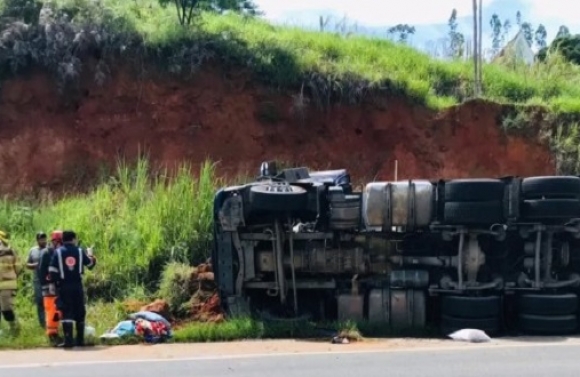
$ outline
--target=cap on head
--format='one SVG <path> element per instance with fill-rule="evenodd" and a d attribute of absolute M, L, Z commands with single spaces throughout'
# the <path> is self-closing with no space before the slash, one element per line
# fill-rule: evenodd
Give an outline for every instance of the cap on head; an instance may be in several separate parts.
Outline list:
<path fill-rule="evenodd" d="M 71 242 L 75 240 L 76 238 L 76 233 L 73 231 L 69 230 L 67 231 L 63 231 L 62 234 L 62 241 L 65 242 Z"/>
<path fill-rule="evenodd" d="M 62 242 L 63 242 L 63 231 L 59 230 L 56 230 L 51 233 L 51 241 Z"/>
<path fill-rule="evenodd" d="M 7 245 L 10 237 L 8 233 L 0 230 L 0 242 L 1 242 Z"/>

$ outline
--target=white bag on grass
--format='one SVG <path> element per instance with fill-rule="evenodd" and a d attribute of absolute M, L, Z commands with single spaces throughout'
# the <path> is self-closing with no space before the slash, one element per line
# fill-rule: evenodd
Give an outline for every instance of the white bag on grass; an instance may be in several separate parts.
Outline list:
<path fill-rule="evenodd" d="M 487 342 L 491 341 L 491 339 L 484 331 L 476 329 L 463 329 L 452 333 L 448 335 L 451 339 L 459 341 L 465 341 L 474 343 Z"/>

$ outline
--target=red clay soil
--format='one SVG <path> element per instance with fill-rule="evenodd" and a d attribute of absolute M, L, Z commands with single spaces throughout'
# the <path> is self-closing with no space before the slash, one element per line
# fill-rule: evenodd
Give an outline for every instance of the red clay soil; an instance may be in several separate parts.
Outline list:
<path fill-rule="evenodd" d="M 103 164 L 113 165 L 120 155 L 135 157 L 139 150 L 146 150 L 154 163 L 171 166 L 183 160 L 198 164 L 207 158 L 220 162 L 219 171 L 225 174 L 257 172 L 261 161 L 269 159 L 297 162 L 316 168 L 348 168 L 355 180 L 392 179 L 394 163 L 398 159 L 398 178 L 444 178 L 552 174 L 555 169 L 549 150 L 537 140 L 504 135 L 499 126 L 500 105 L 474 102 L 437 113 L 394 99 L 382 99 L 371 105 L 337 106 L 326 112 L 318 110 L 310 103 L 303 112 L 296 111 L 296 102 L 292 95 L 273 92 L 254 83 L 244 74 L 228 77 L 217 68 L 206 68 L 187 83 L 165 78 L 138 80 L 126 71 L 118 72 L 101 88 L 88 78 L 81 88 L 82 97 L 72 108 L 64 108 L 55 92 L 54 81 L 40 73 L 3 82 L 0 91 L 0 193 L 20 193 L 42 189 L 60 189 L 72 179 L 85 177 Z"/>

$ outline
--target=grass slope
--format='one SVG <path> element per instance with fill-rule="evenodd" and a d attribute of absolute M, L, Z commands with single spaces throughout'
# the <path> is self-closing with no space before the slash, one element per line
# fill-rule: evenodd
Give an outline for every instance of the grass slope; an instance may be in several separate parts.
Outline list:
<path fill-rule="evenodd" d="M 98 1 L 80 0 L 52 0 L 60 8 L 67 9 L 75 21 L 81 23 L 89 20 L 104 25 L 108 31 L 123 31 L 125 36 L 136 34 L 150 51 L 150 55 L 165 55 L 166 68 L 184 74 L 206 58 L 216 57 L 225 63 L 236 66 L 245 65 L 255 72 L 256 78 L 275 87 L 298 90 L 304 84 L 320 102 L 325 102 L 330 96 L 355 101 L 368 90 L 380 90 L 404 94 L 410 98 L 434 108 L 440 108 L 455 104 L 471 96 L 472 90 L 472 62 L 444 62 L 436 60 L 409 47 L 383 40 L 357 36 L 341 36 L 336 34 L 307 31 L 297 28 L 274 26 L 264 21 L 232 14 L 228 15 L 203 14 L 196 27 L 182 28 L 177 23 L 174 7 L 161 8 L 156 0 L 102 0 Z M 544 105 L 556 112 L 580 113 L 580 68 L 564 63 L 557 57 L 531 67 L 511 67 L 486 64 L 483 69 L 484 97 L 497 102 Z M 123 40 L 109 38 L 111 48 L 134 49 L 142 52 L 142 48 Z"/>

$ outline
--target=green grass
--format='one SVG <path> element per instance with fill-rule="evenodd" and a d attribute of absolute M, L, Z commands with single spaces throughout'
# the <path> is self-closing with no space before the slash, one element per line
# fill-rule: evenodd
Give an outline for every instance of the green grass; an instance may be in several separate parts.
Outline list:
<path fill-rule="evenodd" d="M 103 177 L 103 182 L 87 194 L 67 195 L 60 199 L 47 198 L 39 202 L 31 203 L 0 200 L 0 228 L 10 233 L 12 247 L 17 250 L 23 264 L 29 249 L 34 243 L 34 234 L 40 230 L 47 232 L 57 229 L 72 229 L 77 232 L 84 245 L 94 245 L 99 265 L 85 277 L 85 285 L 90 298 L 88 320 L 100 333 L 114 326 L 124 316 L 120 302 L 127 298 L 150 300 L 157 292 L 162 272 L 168 263 L 198 264 L 210 255 L 212 201 L 215 191 L 223 182 L 214 174 L 214 165 L 206 161 L 197 171 L 184 163 L 171 176 L 167 170 L 152 171 L 146 159 L 142 158 L 132 165 L 120 161 L 115 176 Z M 17 314 L 23 324 L 23 334 L 14 345 L 21 347 L 46 344 L 44 337 L 37 323 L 32 301 L 31 272 L 26 270 L 20 277 L 17 303 Z M 0 347 L 7 347 L 6 340 L 0 340 Z"/>
<path fill-rule="evenodd" d="M 229 67 L 246 67 L 252 69 L 256 79 L 276 88 L 298 90 L 303 84 L 317 88 L 312 94 L 319 103 L 337 99 L 360 100 L 361 92 L 376 90 L 388 93 L 403 94 L 413 100 L 437 109 L 456 104 L 472 95 L 472 61 L 441 62 L 411 48 L 380 39 L 306 31 L 296 27 L 274 26 L 264 21 L 233 14 L 227 15 L 203 14 L 195 27 L 184 28 L 178 25 L 174 7 L 161 8 L 156 0 L 106 0 L 88 5 L 88 0 L 53 0 L 58 6 L 69 10 L 78 22 L 88 19 L 104 24 L 111 32 L 124 32 L 124 38 L 110 39 L 102 43 L 112 51 L 123 47 L 125 60 L 129 60 L 130 50 L 142 54 L 145 45 L 149 57 L 164 57 L 163 63 L 166 69 L 184 75 L 198 68 L 204 59 L 214 57 Z M 497 102 L 547 106 L 553 112 L 580 113 L 580 68 L 564 63 L 559 57 L 550 57 L 546 63 L 538 63 L 532 67 L 486 64 L 483 69 L 484 97 Z M 127 35 L 138 35 L 143 44 L 128 43 Z"/>
<path fill-rule="evenodd" d="M 433 108 L 442 108 L 456 103 L 471 95 L 472 62 L 444 62 L 438 61 L 412 48 L 384 40 L 354 36 L 346 37 L 330 33 L 307 31 L 294 27 L 274 26 L 264 21 L 245 18 L 236 15 L 222 16 L 205 14 L 201 21 L 201 30 L 209 35 L 222 59 L 240 63 L 246 61 L 253 68 L 256 74 L 272 86 L 297 88 L 304 82 L 312 81 L 347 96 L 361 83 L 370 88 L 390 87 L 391 91 L 404 93 L 410 98 L 424 103 Z M 540 104 L 547 105 L 554 111 L 571 112 L 580 112 L 580 70 L 553 56 L 547 63 L 528 68 L 487 65 L 482 69 L 485 86 L 484 97 L 497 102 Z M 145 8 L 137 2 L 132 5 L 114 0 L 105 0 L 106 5 L 117 15 L 131 21 L 138 33 L 144 36 L 146 43 L 153 45 L 170 45 L 185 38 L 195 38 L 196 31 L 185 31 L 176 24 L 173 9 L 160 9 L 154 2 Z M 143 0 L 140 4 L 151 3 Z"/>
<path fill-rule="evenodd" d="M 186 165 L 180 167 L 173 178 L 169 177 L 167 171 L 159 171 L 150 179 L 152 173 L 146 159 L 141 159 L 133 167 L 120 162 L 116 175 L 108 178 L 87 195 L 82 194 L 68 195 L 63 199 L 57 200 L 48 199 L 39 204 L 20 203 L 6 200 L 0 201 L 0 229 L 6 229 L 11 235 L 12 243 L 24 259 L 27 251 L 34 243 L 33 235 L 39 230 L 49 232 L 55 229 L 75 229 L 84 246 L 94 245 L 99 267 L 87 276 L 87 290 L 91 296 L 105 299 L 139 294 L 135 287 L 155 288 L 151 283 L 157 281 L 166 262 L 174 261 L 190 263 L 198 263 L 208 257 L 210 252 L 212 200 L 220 181 L 214 175 L 214 166 L 207 161 L 197 172 Z"/>

